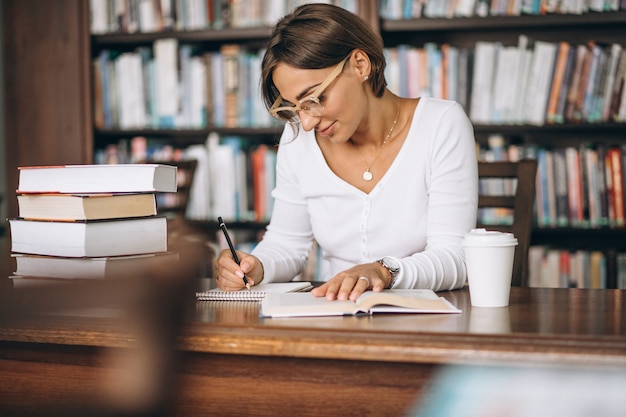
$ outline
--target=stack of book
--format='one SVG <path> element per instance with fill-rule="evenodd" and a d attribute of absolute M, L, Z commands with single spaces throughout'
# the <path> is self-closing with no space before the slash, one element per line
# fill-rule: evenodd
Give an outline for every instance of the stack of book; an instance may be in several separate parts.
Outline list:
<path fill-rule="evenodd" d="M 167 238 L 167 218 L 157 215 L 156 192 L 175 192 L 177 187 L 176 167 L 157 164 L 120 164 L 116 165 L 80 165 L 25 167 L 19 168 L 19 180 L 17 194 L 19 217 L 9 219 L 12 254 L 15 258 L 16 270 L 12 278 L 14 287 L 52 282 L 56 280 L 102 278 L 114 276 L 128 266 L 146 265 L 163 260 L 163 257 L 176 256 L 168 251 Z"/>

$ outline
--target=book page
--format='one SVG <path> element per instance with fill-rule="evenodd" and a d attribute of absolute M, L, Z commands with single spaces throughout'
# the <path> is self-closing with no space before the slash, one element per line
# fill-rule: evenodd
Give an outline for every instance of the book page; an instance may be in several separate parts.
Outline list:
<path fill-rule="evenodd" d="M 357 303 L 362 310 L 370 311 L 370 313 L 395 312 L 418 313 L 450 313 L 461 312 L 456 307 L 443 298 L 438 296 L 432 290 L 424 289 L 411 289 L 407 290 L 386 290 L 382 292 L 373 292 L 369 291 L 364 293 L 357 299 Z"/>
<path fill-rule="evenodd" d="M 309 293 L 288 293 L 286 294 L 268 294 L 262 302 L 260 314 L 261 317 L 303 317 L 326 316 L 333 316 L 354 315 L 360 311 L 353 301 L 329 301 L 322 297 L 316 297 Z"/>

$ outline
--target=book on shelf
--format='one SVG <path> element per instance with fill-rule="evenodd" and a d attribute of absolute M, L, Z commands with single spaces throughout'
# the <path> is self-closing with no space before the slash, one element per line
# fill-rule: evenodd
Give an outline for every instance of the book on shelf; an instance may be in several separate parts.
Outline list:
<path fill-rule="evenodd" d="M 157 80 L 156 84 L 157 88 L 155 93 L 156 101 L 156 105 L 159 127 L 164 128 L 176 128 L 176 118 L 180 103 L 178 87 L 178 41 L 173 38 L 164 38 L 155 40 L 153 48 L 154 52 L 154 62 Z"/>
<path fill-rule="evenodd" d="M 15 260 L 15 275 L 33 278 L 82 279 L 102 279 L 110 277 L 117 277 L 132 268 L 148 268 L 160 265 L 164 262 L 177 261 L 180 256 L 175 252 L 160 252 L 137 255 L 101 257 L 82 257 L 78 258 L 15 253 L 11 255 Z"/>
<path fill-rule="evenodd" d="M 474 123 L 483 124 L 489 124 L 491 120 L 492 83 L 494 79 L 494 67 L 497 57 L 498 51 L 501 46 L 498 42 L 477 41 L 475 46 L 474 53 L 473 74 L 471 91 L 476 92 L 480 90 L 481 94 L 472 94 L 470 100 L 470 107 L 469 116 Z"/>
<path fill-rule="evenodd" d="M 607 258 L 603 252 L 595 250 L 575 250 L 561 249 L 544 245 L 534 245 L 529 248 L 529 286 L 555 288 L 563 287 L 580 288 L 607 288 Z"/>
<path fill-rule="evenodd" d="M 562 228 L 568 226 L 569 222 L 568 190 L 566 152 L 565 148 L 557 148 L 553 150 L 553 157 L 552 161 L 553 165 L 553 169 L 554 185 L 553 190 L 555 202 L 555 210 L 556 221 L 550 222 Z"/>
<path fill-rule="evenodd" d="M 426 289 L 413 289 L 411 290 L 387 290 L 380 292 L 366 291 L 355 301 L 329 301 L 322 297 L 316 297 L 311 294 L 301 293 L 272 293 L 267 295 L 261 303 L 260 316 L 269 318 L 274 317 L 300 317 L 368 315 L 380 313 L 460 313 L 460 310 L 444 298 L 437 295 L 434 291 Z"/>
<path fill-rule="evenodd" d="M 276 283 L 261 283 L 250 288 L 250 290 L 244 289 L 237 291 L 224 291 L 217 288 L 196 292 L 196 299 L 202 301 L 261 301 L 269 294 L 283 293 L 306 292 L 310 291 L 313 287 L 310 282 L 297 282 Z"/>
<path fill-rule="evenodd" d="M 143 217 L 157 214 L 155 194 L 151 193 L 91 194 L 57 194 L 23 194 L 17 196 L 19 217 L 29 219 L 66 221 L 85 220 L 95 220 L 130 217 Z"/>
<path fill-rule="evenodd" d="M 222 56 L 224 91 L 224 95 L 223 99 L 225 115 L 224 127 L 238 127 L 239 104 L 240 74 L 240 62 L 239 58 L 241 53 L 239 44 L 225 44 L 220 47 L 220 52 Z"/>
<path fill-rule="evenodd" d="M 115 68 L 117 83 L 117 96 L 119 99 L 119 128 L 124 129 L 141 128 L 147 125 L 148 120 L 147 115 L 147 111 L 144 98 L 144 87 L 143 66 L 140 54 L 136 52 L 122 52 L 115 61 Z"/>
<path fill-rule="evenodd" d="M 150 217 L 74 222 L 66 222 L 31 220 L 13 218 L 9 220 L 11 235 L 11 248 L 12 252 L 43 255 L 75 257 L 96 257 L 130 255 L 167 251 L 167 219 L 162 216 L 150 216 Z"/>
<path fill-rule="evenodd" d="M 84 165 L 33 166 L 23 166 L 18 168 L 19 172 L 18 194 L 35 193 L 106 193 L 175 192 L 177 188 L 177 167 L 161 164 L 116 164 L 94 165 L 86 164 Z"/>
<path fill-rule="evenodd" d="M 568 220 L 571 225 L 577 227 L 584 225 L 584 218 L 582 197 L 583 198 L 581 171 L 581 166 L 577 147 L 569 146 L 565 148 L 567 186 L 568 212 Z"/>
<path fill-rule="evenodd" d="M 625 223 L 624 192 L 623 165 L 623 160 L 622 149 L 618 146 L 613 146 L 608 148 L 606 156 L 607 180 L 607 184 L 610 184 L 609 194 L 611 203 L 609 207 L 611 215 L 611 225 L 615 227 L 623 227 Z"/>
<path fill-rule="evenodd" d="M 552 115 L 548 114 L 547 117 L 552 120 L 553 123 L 562 123 L 565 121 L 567 100 L 568 95 L 572 85 L 572 81 L 574 77 L 574 73 L 576 62 L 576 57 L 577 51 L 575 46 L 570 45 L 563 73 L 562 82 L 558 94 L 555 113 Z"/>
<path fill-rule="evenodd" d="M 558 48 L 556 42 L 534 41 L 533 54 L 533 58 L 528 81 L 525 99 L 525 109 L 524 113 L 527 122 L 534 125 L 543 125 L 545 121 L 550 89 L 555 61 Z"/>
<path fill-rule="evenodd" d="M 571 59 L 570 51 L 572 50 L 570 43 L 563 41 L 558 43 L 553 75 L 552 80 L 552 84 L 549 91 L 548 98 L 548 102 L 546 114 L 546 121 L 549 123 L 559 123 L 563 121 L 558 114 L 558 110 L 559 100 L 562 95 L 561 92 L 565 90 L 565 85 L 566 71 Z"/>
<path fill-rule="evenodd" d="M 601 122 L 607 122 L 611 120 L 611 115 L 613 112 L 615 86 L 619 84 L 619 76 L 621 75 L 620 62 L 624 60 L 623 55 L 623 46 L 617 43 L 612 43 L 609 48 L 607 63 L 606 65 L 607 69 L 606 81 L 603 90 L 600 95 L 602 101 L 601 106 Z"/>

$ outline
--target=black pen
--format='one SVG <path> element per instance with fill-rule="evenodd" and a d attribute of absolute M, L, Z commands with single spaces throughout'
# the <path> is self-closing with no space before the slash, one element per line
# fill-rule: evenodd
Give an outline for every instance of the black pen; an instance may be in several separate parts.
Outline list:
<path fill-rule="evenodd" d="M 237 255 L 233 244 L 230 238 L 228 231 L 224 222 L 222 218 L 218 216 L 219 227 L 221 228 L 226 239 L 231 252 L 233 258 L 238 265 L 241 263 Z M 243 281 L 247 289 L 250 290 L 250 285 L 247 278 L 244 273 Z"/>

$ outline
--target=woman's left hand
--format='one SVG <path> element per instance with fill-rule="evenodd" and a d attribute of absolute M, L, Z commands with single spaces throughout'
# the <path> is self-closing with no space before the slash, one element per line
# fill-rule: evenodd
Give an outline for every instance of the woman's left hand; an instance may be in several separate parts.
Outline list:
<path fill-rule="evenodd" d="M 353 267 L 338 274 L 322 285 L 312 290 L 312 294 L 317 297 L 326 297 L 328 301 L 337 300 L 349 300 L 354 301 L 364 292 L 369 289 L 373 291 L 378 292 L 389 286 L 391 279 L 389 273 L 382 265 L 377 262 L 371 262 L 373 263 L 361 264 Z"/>

